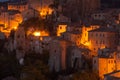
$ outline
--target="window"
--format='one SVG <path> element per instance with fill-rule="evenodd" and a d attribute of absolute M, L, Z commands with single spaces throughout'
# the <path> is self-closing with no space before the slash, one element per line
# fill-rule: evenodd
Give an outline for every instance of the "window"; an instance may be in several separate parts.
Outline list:
<path fill-rule="evenodd" d="M 115 63 L 116 63 L 115 59 L 114 62 Z"/>
<path fill-rule="evenodd" d="M 59 28 L 62 29 L 62 27 Z"/>
<path fill-rule="evenodd" d="M 103 38 L 105 36 L 103 33 Z"/>
<path fill-rule="evenodd" d="M 97 17 L 96 13 L 94 16 Z"/>
<path fill-rule="evenodd" d="M 104 40 L 103 43 L 104 45 Z"/>
<path fill-rule="evenodd" d="M 96 60 L 94 60 L 94 64 L 96 64 Z"/>
<path fill-rule="evenodd" d="M 20 38 L 20 35 L 18 35 L 17 38 Z"/>
<path fill-rule="evenodd" d="M 56 53 L 56 50 L 53 51 Z"/>
<path fill-rule="evenodd" d="M 96 41 L 96 44 L 98 44 L 98 41 Z"/>
<path fill-rule="evenodd" d="M 109 62 L 110 64 L 110 59 Z"/>
<path fill-rule="evenodd" d="M 97 32 L 96 35 L 97 36 L 98 36 Z"/>

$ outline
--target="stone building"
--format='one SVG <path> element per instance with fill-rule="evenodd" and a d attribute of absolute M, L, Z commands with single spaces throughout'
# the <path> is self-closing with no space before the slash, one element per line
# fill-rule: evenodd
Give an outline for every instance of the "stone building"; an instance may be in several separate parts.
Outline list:
<path fill-rule="evenodd" d="M 17 50 L 21 51 L 25 53 L 26 49 L 27 51 L 26 44 L 26 36 L 25 32 L 24 27 L 21 26 L 16 30 L 14 40 L 15 40 L 16 50 Z"/>
<path fill-rule="evenodd" d="M 96 71 L 101 79 L 105 78 L 104 77 L 104 73 L 105 74 L 112 72 L 116 70 L 116 64 L 115 53 L 116 55 L 115 51 L 113 51 L 110 49 L 105 48 L 107 49 L 98 50 L 98 56 L 94 57 L 93 58 L 93 71 Z"/>
<path fill-rule="evenodd" d="M 8 11 L 4 11 L 0 12 L 0 24 L 3 24 L 4 26 L 4 28 L 8 29 L 6 30 L 16 29 L 18 26 L 22 21 L 22 17 L 21 13 L 17 10 L 6 10 Z M 3 30 L 3 32 L 4 32 L 4 31 Z"/>
<path fill-rule="evenodd" d="M 88 32 L 88 39 L 90 43 L 90 48 L 89 46 L 90 50 L 92 50 L 93 52 L 97 52 L 98 49 L 109 48 L 116 49 L 117 47 L 118 40 L 118 36 L 117 31 L 113 28 L 97 28 L 99 29 L 92 30 Z"/>
<path fill-rule="evenodd" d="M 81 6 L 79 10 L 81 11 L 81 15 L 84 16 L 88 15 L 87 14 L 97 10 L 100 9 L 100 0 L 79 0 L 80 4 L 80 6 Z"/>
<path fill-rule="evenodd" d="M 8 4 L 8 10 L 20 10 L 18 11 L 22 12 L 28 9 L 28 4 L 26 0 L 24 1 L 12 1 L 9 3 Z"/>
<path fill-rule="evenodd" d="M 88 42 L 88 32 L 92 30 L 94 30 L 98 28 L 100 28 L 100 26 L 98 25 L 91 25 L 89 26 L 84 26 L 83 25 L 82 30 L 81 43 L 81 44 L 85 44 L 84 45 Z"/>
<path fill-rule="evenodd" d="M 24 20 L 25 20 L 35 17 L 39 17 L 40 15 L 39 11 L 36 10 L 32 8 L 28 8 L 28 9 L 22 12 L 23 21 Z"/>
<path fill-rule="evenodd" d="M 82 66 L 82 52 L 83 50 L 75 46 L 71 46 L 67 47 L 67 60 L 66 58 L 67 65 L 67 69 L 72 69 L 70 68 L 75 69 L 80 69 Z"/>
<path fill-rule="evenodd" d="M 79 20 L 79 18 L 83 18 L 84 20 L 85 16 L 87 16 L 92 12 L 96 11 L 96 10 L 100 9 L 100 0 L 66 0 L 65 2 L 64 0 L 64 5 L 68 5 L 64 7 L 63 5 L 63 12 L 67 14 L 66 15 L 72 18 L 73 21 L 75 18 Z"/>
<path fill-rule="evenodd" d="M 67 28 L 67 24 L 63 23 L 59 23 L 61 24 L 58 24 L 57 31 L 57 36 L 62 36 L 60 35 L 64 32 L 66 32 Z"/>
<path fill-rule="evenodd" d="M 74 44 L 78 46 L 80 45 L 81 37 L 81 32 L 77 31 L 66 31 L 68 32 L 64 32 L 62 35 L 62 38 L 69 41 Z"/>
<path fill-rule="evenodd" d="M 50 70 L 53 71 L 59 72 L 59 71 L 67 69 L 66 68 L 66 58 L 67 46 L 71 45 L 69 42 L 61 39 L 57 39 L 56 41 L 56 39 L 52 41 L 49 46 L 50 46 L 49 51 L 50 49 L 50 55 L 49 62 Z"/>

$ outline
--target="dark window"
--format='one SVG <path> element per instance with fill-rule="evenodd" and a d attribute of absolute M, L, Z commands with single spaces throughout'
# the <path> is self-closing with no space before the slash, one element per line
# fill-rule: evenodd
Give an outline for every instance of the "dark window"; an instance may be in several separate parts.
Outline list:
<path fill-rule="evenodd" d="M 104 33 L 103 36 L 104 38 Z"/>
<path fill-rule="evenodd" d="M 97 32 L 96 35 L 97 36 L 98 36 Z"/>
<path fill-rule="evenodd" d="M 20 38 L 20 35 L 18 35 L 17 38 Z"/>
<path fill-rule="evenodd" d="M 98 44 L 98 41 L 96 41 L 96 44 Z"/>
<path fill-rule="evenodd" d="M 110 64 L 110 59 L 109 62 Z"/>
<path fill-rule="evenodd" d="M 96 60 L 94 60 L 94 65 L 96 62 Z"/>
<path fill-rule="evenodd" d="M 62 27 L 59 28 L 62 29 Z"/>
<path fill-rule="evenodd" d="M 56 53 L 56 50 L 53 51 Z"/>

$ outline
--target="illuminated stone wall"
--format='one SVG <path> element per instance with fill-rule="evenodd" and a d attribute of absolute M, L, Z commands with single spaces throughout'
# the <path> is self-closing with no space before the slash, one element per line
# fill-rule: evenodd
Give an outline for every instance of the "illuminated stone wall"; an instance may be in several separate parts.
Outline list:
<path fill-rule="evenodd" d="M 116 32 L 104 31 L 90 31 L 88 37 L 89 35 L 89 40 L 91 45 L 90 48 L 90 50 L 94 51 L 92 52 L 97 52 L 98 49 L 102 49 L 106 47 L 106 48 L 110 48 L 115 49 L 117 46 L 116 42 L 117 44 L 117 37 Z"/>
<path fill-rule="evenodd" d="M 11 10 L 11 11 L 5 11 L 5 12 L 1 12 L 1 14 L 0 14 L 0 24 L 3 24 L 4 25 L 4 29 L 2 30 L 2 32 L 5 32 L 5 30 L 7 31 L 10 32 L 12 29 L 17 29 L 18 25 L 22 22 L 23 19 L 21 13 L 17 11 Z M 4 29 L 6 29 L 4 30 Z"/>
<path fill-rule="evenodd" d="M 87 27 L 85 25 L 84 27 L 83 25 L 82 30 L 81 43 L 82 44 L 86 46 L 90 47 L 90 43 L 89 45 L 87 44 L 91 42 L 89 42 L 88 37 L 88 31 L 96 29 L 100 27 L 101 26 L 96 25 L 92 25 Z"/>
<path fill-rule="evenodd" d="M 103 79 L 104 78 L 104 74 L 105 74 L 115 71 L 113 70 L 117 70 L 116 69 L 115 63 L 116 65 L 115 60 L 114 58 L 104 58 L 94 57 L 93 60 L 93 70 L 97 72 L 99 76 L 99 77 Z"/>
<path fill-rule="evenodd" d="M 66 60 L 66 56 L 67 48 L 70 44 L 71 45 L 70 43 L 65 40 L 58 40 L 60 39 L 51 41 L 50 46 L 50 54 L 49 63 L 50 69 L 51 71 L 55 70 L 57 72 L 61 70 L 65 70 L 67 66 Z"/>
<path fill-rule="evenodd" d="M 48 15 L 52 14 L 53 11 L 50 7 L 49 9 L 49 5 L 53 4 L 53 0 L 29 0 L 28 2 L 30 6 L 34 9 L 39 11 L 41 17 L 43 18 L 47 17 L 45 16 Z"/>
<path fill-rule="evenodd" d="M 62 25 L 58 25 L 57 30 L 57 36 L 61 36 L 61 33 L 66 32 L 67 28 L 67 25 L 64 25 L 60 24 Z"/>

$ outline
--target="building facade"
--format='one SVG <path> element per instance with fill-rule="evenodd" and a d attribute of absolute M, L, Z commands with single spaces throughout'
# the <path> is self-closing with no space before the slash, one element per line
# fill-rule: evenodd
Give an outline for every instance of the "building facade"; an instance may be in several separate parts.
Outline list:
<path fill-rule="evenodd" d="M 109 48 L 116 49 L 117 47 L 118 40 L 118 36 L 117 31 L 112 28 L 100 28 L 98 29 L 92 30 L 88 32 L 88 39 L 90 43 L 90 50 L 94 51 L 92 52 L 96 52 L 99 50 L 97 49 L 102 49 L 106 47 L 107 48 Z"/>

